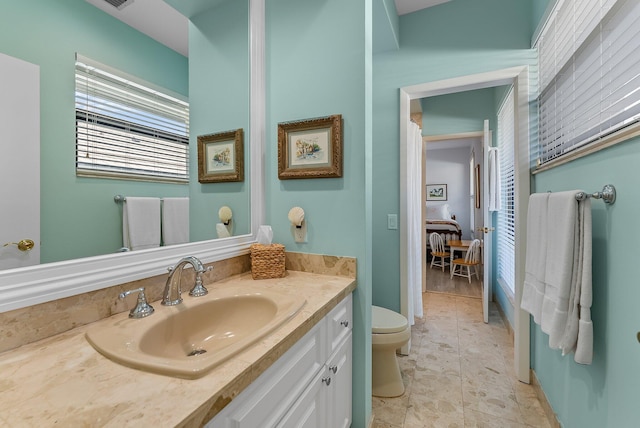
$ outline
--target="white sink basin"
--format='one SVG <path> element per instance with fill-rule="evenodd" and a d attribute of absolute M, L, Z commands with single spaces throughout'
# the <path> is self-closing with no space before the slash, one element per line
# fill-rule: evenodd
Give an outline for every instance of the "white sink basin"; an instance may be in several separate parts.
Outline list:
<path fill-rule="evenodd" d="M 95 349 L 107 357 L 126 366 L 181 378 L 199 378 L 217 365 L 250 346 L 276 329 L 295 315 L 304 305 L 306 301 L 303 297 L 291 296 L 261 288 L 244 286 L 236 288 L 211 289 L 205 297 L 192 298 L 185 296 L 184 302 L 176 306 L 165 306 L 155 303 L 155 314 L 142 319 L 130 319 L 124 314 L 114 316 L 112 321 L 100 323 L 86 333 L 86 338 Z"/>

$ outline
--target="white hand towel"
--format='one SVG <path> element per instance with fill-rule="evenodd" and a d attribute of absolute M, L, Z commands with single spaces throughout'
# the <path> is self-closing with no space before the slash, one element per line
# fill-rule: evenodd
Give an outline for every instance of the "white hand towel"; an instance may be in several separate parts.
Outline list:
<path fill-rule="evenodd" d="M 189 242 L 189 197 L 181 197 L 179 198 L 164 198 L 162 210 L 162 239 L 165 246 L 185 243 Z"/>
<path fill-rule="evenodd" d="M 123 208 L 123 242 L 124 246 L 132 250 L 137 250 L 160 247 L 160 198 L 134 197 L 127 197 L 126 201 Z"/>
<path fill-rule="evenodd" d="M 567 319 L 572 283 L 572 275 L 575 263 L 575 245 L 577 241 L 578 222 L 577 217 L 578 202 L 575 198 L 576 190 L 549 194 L 548 206 L 547 245 L 545 285 L 545 295 L 543 303 L 541 328 L 543 332 L 549 334 L 549 344 L 551 348 L 559 349 L 567 324 Z"/>
<path fill-rule="evenodd" d="M 545 291 L 545 276 L 547 245 L 547 214 L 549 193 L 536 193 L 531 195 L 530 194 L 527 217 L 527 235 L 526 248 L 525 277 L 521 304 L 521 308 L 532 315 L 535 323 L 540 324 L 541 322 L 542 307 Z"/>
<path fill-rule="evenodd" d="M 591 203 L 589 199 L 579 203 L 578 210 L 579 214 L 578 235 L 579 242 L 576 246 L 576 254 L 574 258 L 577 262 L 573 269 L 572 288 L 569 302 L 570 304 L 567 317 L 567 324 L 561 344 L 563 356 L 570 352 L 575 352 L 574 360 L 581 364 L 591 364 L 593 355 L 593 327 L 590 312 L 592 301 L 592 236 Z"/>

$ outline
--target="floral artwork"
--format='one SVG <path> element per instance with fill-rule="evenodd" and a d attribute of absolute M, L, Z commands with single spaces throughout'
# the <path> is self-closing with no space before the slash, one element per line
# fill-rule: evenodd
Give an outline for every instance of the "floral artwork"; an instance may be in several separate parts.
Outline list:
<path fill-rule="evenodd" d="M 233 131 L 229 131 L 213 134 L 198 136 L 198 180 L 202 183 L 207 183 L 233 181 L 244 181 L 243 129 L 238 129 Z"/>
<path fill-rule="evenodd" d="M 232 143 L 228 143 L 217 147 L 216 146 L 208 147 L 207 149 L 209 161 L 208 164 L 208 171 L 211 172 L 231 169 L 233 160 Z"/>
<path fill-rule="evenodd" d="M 342 177 L 342 118 L 340 114 L 331 116 L 278 124 L 278 175 L 280 179 Z"/>
<path fill-rule="evenodd" d="M 295 133 L 289 136 L 296 150 L 292 152 L 292 157 L 290 160 L 291 165 L 326 165 L 327 159 L 326 153 L 327 154 L 329 139 L 329 134 L 324 130 L 323 132 L 309 133 L 305 133 L 302 135 Z"/>

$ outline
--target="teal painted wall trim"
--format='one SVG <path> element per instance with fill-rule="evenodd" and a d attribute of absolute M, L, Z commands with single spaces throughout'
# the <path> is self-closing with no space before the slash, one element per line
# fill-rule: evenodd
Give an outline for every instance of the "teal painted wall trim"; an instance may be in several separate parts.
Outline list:
<path fill-rule="evenodd" d="M 355 1 L 329 0 L 320 1 L 273 0 L 266 2 L 266 86 L 267 98 L 265 162 L 266 220 L 274 230 L 274 242 L 283 243 L 289 251 L 350 256 L 357 258 L 357 287 L 354 294 L 353 367 L 353 427 L 366 427 L 371 413 L 371 283 L 370 262 L 371 228 L 370 213 L 371 190 L 368 177 L 371 173 L 371 94 L 372 17 L 371 2 L 366 0 Z M 343 141 L 344 175 L 340 178 L 278 180 L 277 156 L 277 128 L 279 123 L 324 116 L 341 113 L 343 120 Z M 287 215 L 293 206 L 303 207 L 307 224 L 307 243 L 298 243 L 294 241 Z"/>
<path fill-rule="evenodd" d="M 0 8 L 0 52 L 16 57 L 40 66 L 41 88 L 41 259 L 42 263 L 114 252 L 122 246 L 122 207 L 114 203 L 113 198 L 116 193 L 131 196 L 184 196 L 188 194 L 188 186 L 75 177 L 75 162 L 74 60 L 76 52 L 95 60 L 186 96 L 188 92 L 188 66 L 186 58 L 108 15 L 83 0 L 56 1 L 42 0 L 31 0 L 16 2 L 4 2 Z"/>

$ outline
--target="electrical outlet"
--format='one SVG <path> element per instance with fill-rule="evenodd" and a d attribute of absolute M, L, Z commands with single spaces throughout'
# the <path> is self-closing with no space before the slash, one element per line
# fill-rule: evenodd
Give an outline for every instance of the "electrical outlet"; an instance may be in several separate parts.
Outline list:
<path fill-rule="evenodd" d="M 398 228 L 398 224 L 397 215 L 395 214 L 388 214 L 388 229 L 391 230 L 397 230 Z"/>

